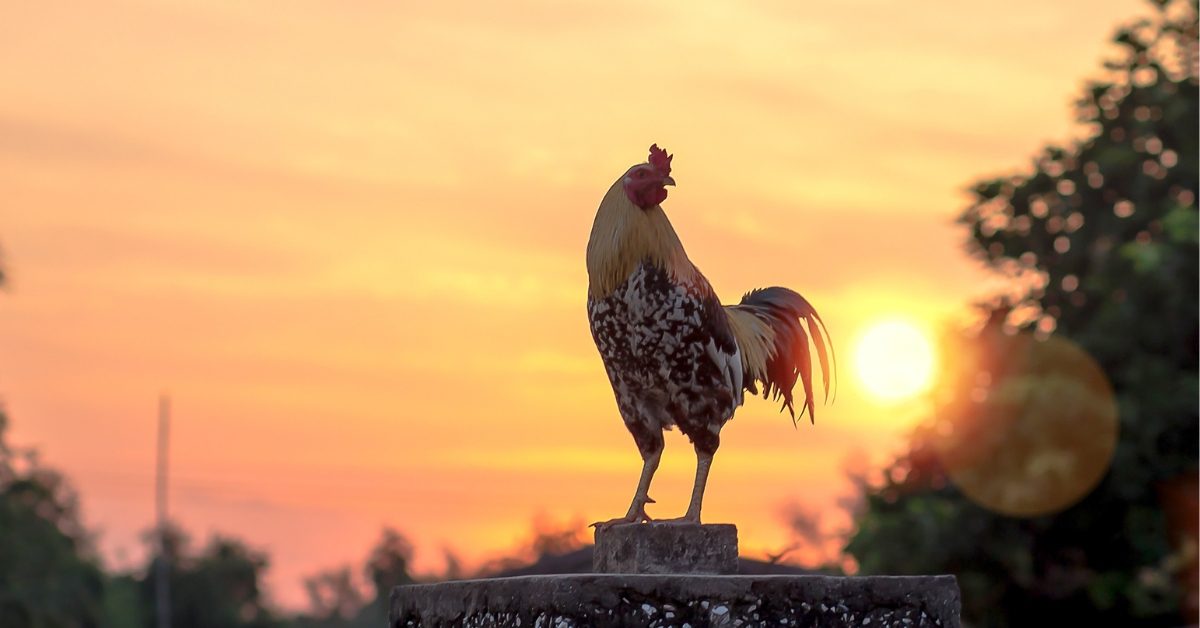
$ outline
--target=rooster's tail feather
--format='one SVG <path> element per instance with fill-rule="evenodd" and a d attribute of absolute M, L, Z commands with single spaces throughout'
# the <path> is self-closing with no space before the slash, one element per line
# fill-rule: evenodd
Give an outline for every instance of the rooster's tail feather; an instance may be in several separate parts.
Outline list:
<path fill-rule="evenodd" d="M 724 307 L 742 355 L 745 389 L 754 394 L 758 393 L 756 382 L 762 382 L 764 398 L 783 399 L 782 409 L 787 409 L 794 422 L 798 419 L 793 404 L 793 389 L 798 378 L 803 385 L 805 397 L 799 416 L 807 410 L 811 421 L 815 422 L 810 337 L 821 366 L 825 400 L 829 400 L 831 376 L 836 372 L 836 359 L 831 340 L 827 350 L 828 332 L 818 313 L 803 296 L 787 288 L 772 287 L 748 292 L 738 305 Z"/>

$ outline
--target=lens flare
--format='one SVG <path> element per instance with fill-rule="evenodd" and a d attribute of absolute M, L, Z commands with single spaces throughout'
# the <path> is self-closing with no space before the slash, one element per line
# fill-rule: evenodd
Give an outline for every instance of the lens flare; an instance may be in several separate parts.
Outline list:
<path fill-rule="evenodd" d="M 991 375 L 974 378 L 977 387 L 968 395 L 941 408 L 934 444 L 951 480 L 971 500 L 987 508 L 1009 516 L 1030 517 L 1058 512 L 1081 500 L 1096 486 L 1110 465 L 1118 437 L 1118 408 L 1111 385 L 1097 362 L 1077 344 L 1056 336 L 1040 341 L 1025 333 L 1014 337 L 998 336 L 989 343 L 991 356 L 982 356 L 966 366 Z"/>

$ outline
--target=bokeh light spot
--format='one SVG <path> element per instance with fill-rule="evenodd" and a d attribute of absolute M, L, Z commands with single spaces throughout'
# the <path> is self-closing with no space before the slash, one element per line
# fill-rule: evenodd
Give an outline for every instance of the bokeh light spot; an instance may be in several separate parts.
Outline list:
<path fill-rule="evenodd" d="M 986 394 L 969 398 L 973 407 L 957 413 L 952 429 L 937 432 L 935 443 L 952 482 L 971 500 L 995 512 L 1012 516 L 1031 517 L 1059 512 L 1083 498 L 1094 488 L 1109 467 L 1116 446 L 1118 427 L 1118 409 L 1110 384 L 1095 360 L 1076 344 L 1055 335 L 1040 341 L 1025 333 L 1006 340 L 1005 373 Z"/>

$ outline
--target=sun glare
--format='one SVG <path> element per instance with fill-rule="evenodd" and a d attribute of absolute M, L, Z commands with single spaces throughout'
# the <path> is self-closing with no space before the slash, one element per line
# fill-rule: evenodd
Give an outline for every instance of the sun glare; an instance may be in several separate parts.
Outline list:
<path fill-rule="evenodd" d="M 926 334 L 916 326 L 906 321 L 895 320 L 877 323 L 869 327 L 858 343 L 855 354 L 855 370 L 866 389 L 881 400 L 896 401 L 914 396 L 928 389 L 932 382 L 935 358 L 933 347 Z"/>

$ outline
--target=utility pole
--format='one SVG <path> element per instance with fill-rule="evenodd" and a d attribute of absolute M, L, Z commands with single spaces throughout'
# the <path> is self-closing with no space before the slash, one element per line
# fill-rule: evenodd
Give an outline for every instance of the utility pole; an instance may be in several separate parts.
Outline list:
<path fill-rule="evenodd" d="M 169 399 L 164 393 L 159 400 L 156 478 L 156 524 L 158 535 L 158 545 L 159 555 L 156 564 L 156 604 L 157 628 L 170 628 L 170 603 L 168 586 L 169 562 L 167 543 L 167 493 L 168 489 L 167 476 L 167 463 L 169 428 Z"/>

